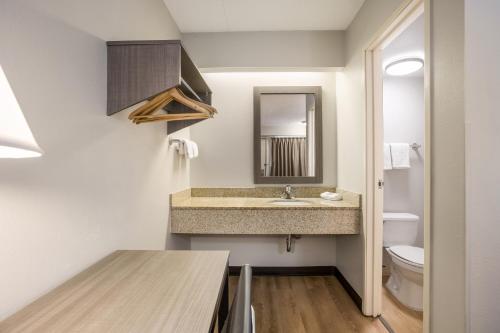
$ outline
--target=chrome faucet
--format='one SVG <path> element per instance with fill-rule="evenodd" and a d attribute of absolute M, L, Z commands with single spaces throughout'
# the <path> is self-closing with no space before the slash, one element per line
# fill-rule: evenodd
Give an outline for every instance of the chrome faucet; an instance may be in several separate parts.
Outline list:
<path fill-rule="evenodd" d="M 284 191 L 281 197 L 288 200 L 293 199 L 292 192 L 292 187 L 291 185 L 287 185 L 284 187 Z"/>

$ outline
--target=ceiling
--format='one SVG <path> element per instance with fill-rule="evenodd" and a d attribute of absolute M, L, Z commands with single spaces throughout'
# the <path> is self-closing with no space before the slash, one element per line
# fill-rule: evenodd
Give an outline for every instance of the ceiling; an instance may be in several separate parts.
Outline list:
<path fill-rule="evenodd" d="M 365 0 L 246 0 L 163 0 L 182 33 L 199 32 L 261 31 L 325 30 L 345 30 L 353 19 Z"/>
<path fill-rule="evenodd" d="M 424 16 L 422 15 L 389 44 L 383 51 L 383 57 L 384 67 L 392 61 L 407 57 L 418 57 L 424 60 L 425 48 L 425 25 Z M 423 76 L 424 70 L 420 68 L 420 70 L 407 76 Z"/>

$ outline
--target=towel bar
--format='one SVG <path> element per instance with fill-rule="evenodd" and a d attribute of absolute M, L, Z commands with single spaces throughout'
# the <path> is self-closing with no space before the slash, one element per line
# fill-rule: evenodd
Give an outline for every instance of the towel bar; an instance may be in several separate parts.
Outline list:
<path fill-rule="evenodd" d="M 417 150 L 422 147 L 421 146 L 421 145 L 417 143 L 412 143 L 410 146 L 412 149 Z"/>
<path fill-rule="evenodd" d="M 177 152 L 179 152 L 181 146 L 182 140 L 180 139 L 169 139 L 169 147 L 175 145 L 175 147 L 174 147 Z"/>
<path fill-rule="evenodd" d="M 169 139 L 169 145 L 176 144 L 174 143 L 179 143 L 182 141 L 179 139 Z"/>

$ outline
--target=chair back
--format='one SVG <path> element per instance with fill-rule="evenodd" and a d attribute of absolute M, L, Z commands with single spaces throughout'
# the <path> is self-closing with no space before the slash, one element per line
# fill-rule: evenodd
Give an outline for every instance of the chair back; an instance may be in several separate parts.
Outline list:
<path fill-rule="evenodd" d="M 250 333 L 254 332 L 253 321 L 252 316 L 251 293 L 252 269 L 250 265 L 243 265 L 241 269 L 240 275 L 237 288 L 235 294 L 229 313 L 224 325 L 221 333 Z"/>

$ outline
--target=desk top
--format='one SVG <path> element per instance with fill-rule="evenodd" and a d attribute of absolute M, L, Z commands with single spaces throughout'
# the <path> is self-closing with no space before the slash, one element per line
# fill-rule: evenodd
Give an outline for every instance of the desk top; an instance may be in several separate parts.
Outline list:
<path fill-rule="evenodd" d="M 146 332 L 208 332 L 210 328 L 224 280 L 229 255 L 228 251 L 116 251 L 52 291 L 0 323 L 0 332 Z"/>

